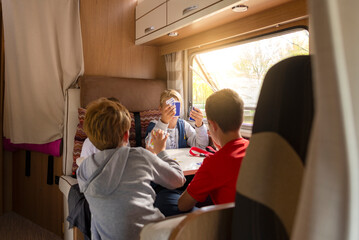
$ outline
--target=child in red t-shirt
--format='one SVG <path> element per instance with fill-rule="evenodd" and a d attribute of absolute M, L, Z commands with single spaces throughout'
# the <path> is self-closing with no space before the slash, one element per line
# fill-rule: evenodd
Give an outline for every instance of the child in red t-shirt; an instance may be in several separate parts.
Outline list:
<path fill-rule="evenodd" d="M 243 110 L 244 106 L 243 101 L 235 91 L 228 89 L 223 89 L 212 94 L 206 101 L 205 109 L 208 121 L 209 131 L 213 141 L 218 150 L 214 155 L 205 158 L 202 164 L 189 185 L 178 200 L 178 209 L 181 211 L 187 211 L 193 208 L 197 202 L 204 202 L 209 195 L 214 204 L 221 204 L 235 201 L 236 183 L 241 163 L 248 145 L 248 140 L 242 138 L 240 132 L 240 128 L 243 121 Z"/>

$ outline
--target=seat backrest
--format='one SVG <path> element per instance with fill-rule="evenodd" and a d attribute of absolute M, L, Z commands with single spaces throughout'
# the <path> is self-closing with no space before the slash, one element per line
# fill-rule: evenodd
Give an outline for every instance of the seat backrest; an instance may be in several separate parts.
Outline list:
<path fill-rule="evenodd" d="M 158 108 L 160 100 L 160 95 L 166 88 L 166 81 L 159 79 L 145 79 L 99 76 L 80 76 L 79 81 L 80 88 L 67 90 L 66 94 L 64 135 L 63 160 L 63 175 L 74 175 L 74 171 L 77 169 L 76 158 L 80 156 L 82 145 L 86 138 L 81 121 L 85 118 L 86 107 L 88 103 L 101 97 L 115 97 L 130 111 L 134 121 L 131 122 L 130 137 L 130 143 L 134 146 L 144 146 L 144 141 L 146 129 L 150 121 L 154 119 L 158 119 L 160 115 Z"/>
<path fill-rule="evenodd" d="M 289 239 L 291 234 L 298 203 L 304 169 L 307 150 L 314 112 L 313 101 L 312 76 L 310 56 L 297 56 L 283 60 L 272 67 L 265 77 L 256 109 L 251 140 L 241 167 L 237 182 L 236 204 L 232 224 L 232 239 Z"/>

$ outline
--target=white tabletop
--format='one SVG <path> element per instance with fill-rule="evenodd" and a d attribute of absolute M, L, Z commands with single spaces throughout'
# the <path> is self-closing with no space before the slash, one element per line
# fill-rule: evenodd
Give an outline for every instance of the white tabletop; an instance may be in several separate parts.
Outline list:
<path fill-rule="evenodd" d="M 198 169 L 202 163 L 204 158 L 205 157 L 200 157 L 192 156 L 189 152 L 190 148 L 182 148 L 178 149 L 166 149 L 167 154 L 173 159 L 177 161 L 181 167 L 184 173 L 184 175 L 190 175 L 195 174 Z"/>

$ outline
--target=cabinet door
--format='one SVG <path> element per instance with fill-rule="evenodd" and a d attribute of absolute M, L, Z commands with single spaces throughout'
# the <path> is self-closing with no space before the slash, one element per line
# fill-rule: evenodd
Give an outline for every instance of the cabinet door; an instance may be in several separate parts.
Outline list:
<path fill-rule="evenodd" d="M 166 4 L 162 4 L 162 5 L 155 9 L 138 20 L 136 22 L 136 39 L 137 39 L 153 32 L 161 28 L 166 26 Z"/>
<path fill-rule="evenodd" d="M 136 8 L 136 19 L 140 18 L 140 17 L 154 9 L 162 4 L 166 2 L 166 0 L 143 0 L 141 3 L 140 1 Z"/>
<path fill-rule="evenodd" d="M 167 2 L 168 7 L 167 24 L 170 24 L 181 19 L 190 15 L 217 2 L 222 1 L 220 0 L 171 0 Z"/>

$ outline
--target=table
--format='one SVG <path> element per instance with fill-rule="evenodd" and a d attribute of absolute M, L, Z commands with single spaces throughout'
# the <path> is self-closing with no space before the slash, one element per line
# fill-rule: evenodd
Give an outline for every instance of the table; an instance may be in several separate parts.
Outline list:
<path fill-rule="evenodd" d="M 181 148 L 179 149 L 166 149 L 167 154 L 173 159 L 177 161 L 181 167 L 184 173 L 184 175 L 190 175 L 195 174 L 202 163 L 204 158 L 205 157 L 201 157 L 193 156 L 189 153 L 190 148 Z"/>

